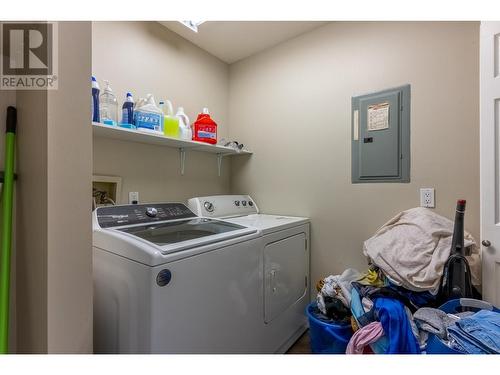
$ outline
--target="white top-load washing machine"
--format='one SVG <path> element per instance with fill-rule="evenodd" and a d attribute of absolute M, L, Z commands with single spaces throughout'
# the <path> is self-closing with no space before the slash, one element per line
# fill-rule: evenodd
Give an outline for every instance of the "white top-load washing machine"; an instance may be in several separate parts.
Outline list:
<path fill-rule="evenodd" d="M 260 232 L 256 229 L 216 219 L 199 218 L 184 205 L 176 203 L 98 207 L 93 213 L 94 331 L 94 348 L 97 353 L 264 353 L 268 347 L 262 321 L 262 262 L 260 248 Z"/>
<path fill-rule="evenodd" d="M 310 247 L 310 237 L 309 218 L 261 214 L 254 200 L 249 195 L 220 195 L 193 198 L 188 201 L 188 207 L 200 217 L 211 218 L 218 218 L 233 224 L 256 229 L 260 234 L 260 252 L 262 257 L 263 287 L 263 306 L 261 318 L 265 325 L 267 344 L 266 349 L 281 352 L 285 352 L 307 328 L 305 310 L 310 300 Z"/>

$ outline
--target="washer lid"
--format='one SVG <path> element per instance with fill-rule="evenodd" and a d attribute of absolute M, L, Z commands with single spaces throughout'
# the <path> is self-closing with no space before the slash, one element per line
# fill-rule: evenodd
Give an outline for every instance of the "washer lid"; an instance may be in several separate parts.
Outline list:
<path fill-rule="evenodd" d="M 219 219 L 200 218 L 193 214 L 185 205 L 176 203 L 155 203 L 143 205 L 129 205 L 105 207 L 100 207 L 93 211 L 93 247 L 100 249 L 152 266 L 215 249 L 259 236 L 260 234 L 256 228 L 249 228 L 237 223 L 229 223 Z"/>
<path fill-rule="evenodd" d="M 125 226 L 112 228 L 94 228 L 93 237 L 93 247 L 151 266 L 157 265 L 214 250 L 223 247 L 234 245 L 240 242 L 256 238 L 261 235 L 256 228 L 247 228 L 240 225 L 215 219 L 194 218 L 174 221 Z"/>
<path fill-rule="evenodd" d="M 247 228 L 243 226 L 233 223 L 203 218 L 195 218 L 195 219 L 164 222 L 152 223 L 144 225 L 116 228 L 116 230 L 130 234 L 152 243 L 158 246 L 163 246 L 175 244 L 187 241 L 199 240 L 200 241 L 205 238 L 211 236 L 219 235 L 231 232 L 235 232 Z"/>

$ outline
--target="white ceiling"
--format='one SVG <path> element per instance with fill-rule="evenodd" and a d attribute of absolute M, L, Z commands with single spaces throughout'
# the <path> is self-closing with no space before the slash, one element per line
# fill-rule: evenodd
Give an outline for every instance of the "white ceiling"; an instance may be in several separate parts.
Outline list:
<path fill-rule="evenodd" d="M 207 21 L 198 26 L 198 34 L 176 21 L 162 21 L 161 24 L 213 55 L 225 62 L 230 64 L 242 59 L 313 29 L 325 24 L 327 22 L 313 21 Z"/>

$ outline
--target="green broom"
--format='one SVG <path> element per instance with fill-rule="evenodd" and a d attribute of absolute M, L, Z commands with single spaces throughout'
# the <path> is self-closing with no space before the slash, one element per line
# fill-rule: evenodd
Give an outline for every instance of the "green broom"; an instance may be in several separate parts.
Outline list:
<path fill-rule="evenodd" d="M 10 263 L 11 253 L 12 223 L 13 192 L 14 178 L 15 137 L 17 118 L 17 111 L 15 107 L 9 106 L 7 110 L 5 145 L 5 169 L 3 177 L 1 222 L 0 233 L 0 334 L 0 354 L 4 354 L 8 353 L 9 334 L 8 330 L 9 326 Z"/>

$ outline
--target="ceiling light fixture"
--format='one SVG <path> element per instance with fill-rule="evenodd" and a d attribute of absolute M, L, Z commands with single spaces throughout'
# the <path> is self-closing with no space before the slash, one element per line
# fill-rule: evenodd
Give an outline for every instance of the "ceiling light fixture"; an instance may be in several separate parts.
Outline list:
<path fill-rule="evenodd" d="M 193 31 L 197 33 L 198 31 L 198 26 L 205 22 L 206 21 L 178 21 Z"/>

